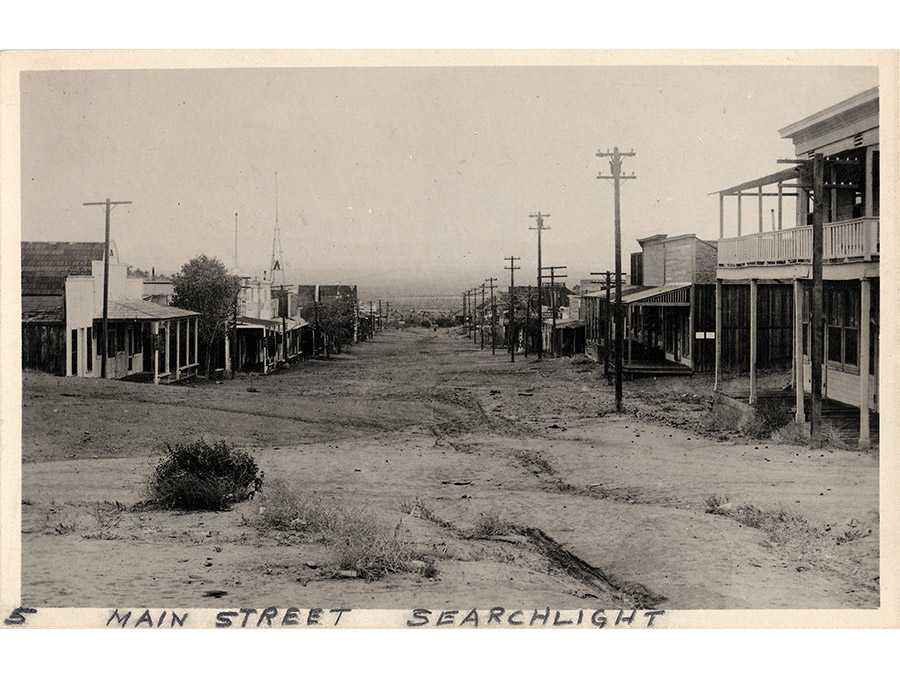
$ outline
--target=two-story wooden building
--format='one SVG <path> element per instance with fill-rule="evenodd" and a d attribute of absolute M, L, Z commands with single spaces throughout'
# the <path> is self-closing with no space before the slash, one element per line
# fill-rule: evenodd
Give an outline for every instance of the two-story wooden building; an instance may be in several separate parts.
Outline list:
<path fill-rule="evenodd" d="M 750 372 L 750 402 L 757 401 L 757 369 L 789 365 L 795 390 L 797 421 L 805 420 L 803 391 L 810 391 L 809 329 L 813 239 L 813 200 L 809 162 L 798 162 L 781 171 L 719 191 L 720 225 L 716 290 L 717 388 L 722 374 L 733 369 Z M 875 87 L 781 129 L 780 134 L 794 143 L 796 160 L 809 161 L 818 153 L 824 156 L 827 188 L 820 197 L 826 212 L 823 242 L 824 332 L 823 396 L 860 409 L 859 445 L 864 448 L 870 444 L 869 412 L 879 410 L 878 362 L 879 303 L 879 94 Z M 736 235 L 725 238 L 725 201 L 736 201 Z M 756 204 L 756 223 L 744 224 L 745 203 Z"/>
<path fill-rule="evenodd" d="M 631 256 L 631 285 L 623 287 L 624 325 L 625 344 L 623 359 L 626 372 L 633 374 L 690 373 L 696 371 L 711 371 L 714 367 L 714 292 L 717 244 L 703 240 L 691 234 L 668 237 L 664 233 L 637 240 L 642 250 Z M 611 307 L 615 305 L 615 296 L 611 290 L 609 306 L 605 289 L 585 294 L 588 354 L 602 358 L 607 346 L 613 349 L 614 321 Z"/>

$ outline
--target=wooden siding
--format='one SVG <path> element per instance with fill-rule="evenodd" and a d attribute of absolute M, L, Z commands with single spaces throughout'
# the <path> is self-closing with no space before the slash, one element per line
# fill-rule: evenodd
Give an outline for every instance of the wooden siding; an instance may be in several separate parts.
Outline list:
<path fill-rule="evenodd" d="M 22 323 L 22 368 L 38 370 L 59 376 L 65 376 L 67 355 L 66 346 L 65 326 L 61 324 L 38 324 Z"/>
<path fill-rule="evenodd" d="M 759 369 L 777 368 L 786 369 L 790 367 L 792 359 L 792 289 L 790 285 L 769 285 L 759 284 L 758 289 L 758 316 L 757 365 Z M 723 285 L 722 367 L 725 372 L 749 372 L 750 340 L 750 286 L 746 285 Z"/>
<path fill-rule="evenodd" d="M 693 369 L 698 372 L 715 371 L 715 285 L 694 285 L 692 298 L 693 328 L 694 336 Z M 705 338 L 697 338 L 697 333 L 703 333 L 709 336 Z"/>

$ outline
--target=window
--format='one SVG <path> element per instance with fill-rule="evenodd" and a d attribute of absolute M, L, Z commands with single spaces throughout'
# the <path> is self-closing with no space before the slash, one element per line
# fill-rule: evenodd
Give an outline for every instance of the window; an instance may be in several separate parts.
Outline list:
<path fill-rule="evenodd" d="M 74 376 L 78 374 L 78 330 L 74 328 L 71 332 L 71 374 Z"/>
<path fill-rule="evenodd" d="M 857 368 L 859 364 L 859 328 L 860 308 L 859 287 L 855 284 L 830 286 L 826 291 L 825 300 L 825 314 L 827 333 L 827 358 L 828 362 L 851 368 Z"/>

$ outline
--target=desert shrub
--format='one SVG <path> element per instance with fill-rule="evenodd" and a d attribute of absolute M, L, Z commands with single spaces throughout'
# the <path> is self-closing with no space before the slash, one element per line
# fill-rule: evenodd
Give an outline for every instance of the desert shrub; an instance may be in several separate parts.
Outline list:
<path fill-rule="evenodd" d="M 262 530 L 271 529 L 293 532 L 317 537 L 334 550 L 334 558 L 330 564 L 333 570 L 355 570 L 360 576 L 371 580 L 393 572 L 409 571 L 416 554 L 400 523 L 393 526 L 386 523 L 368 509 L 348 506 L 316 494 L 304 495 L 299 489 L 276 481 L 270 485 L 264 494 L 257 524 Z"/>
<path fill-rule="evenodd" d="M 766 398 L 759 401 L 753 408 L 752 413 L 742 419 L 740 423 L 740 432 L 748 437 L 762 439 L 769 438 L 774 432 L 790 423 L 793 415 L 793 410 L 789 402 L 779 399 L 770 399 Z"/>
<path fill-rule="evenodd" d="M 479 515 L 475 522 L 474 531 L 474 536 L 477 538 L 509 534 L 512 529 L 511 525 L 502 519 L 496 510 L 491 509 L 486 512 Z"/>
<path fill-rule="evenodd" d="M 171 445 L 166 443 L 164 460 L 157 465 L 150 479 L 148 503 L 152 506 L 167 509 L 200 510 L 225 510 L 233 503 L 247 499 L 260 489 L 262 484 L 262 475 L 255 460 L 246 452 L 234 450 L 222 440 L 210 446 L 202 439 L 192 443 Z"/>
<path fill-rule="evenodd" d="M 730 502 L 728 496 L 711 495 L 705 498 L 704 502 L 706 506 L 705 512 L 713 514 L 726 514 L 730 508 Z"/>
<path fill-rule="evenodd" d="M 591 358 L 586 355 L 582 354 L 575 354 L 571 359 L 571 363 L 574 365 L 592 365 L 597 364 Z"/>
<path fill-rule="evenodd" d="M 338 569 L 356 570 L 363 578 L 374 579 L 388 573 L 410 571 L 410 561 L 416 557 L 413 548 L 403 533 L 401 521 L 392 527 L 382 523 L 375 515 L 366 511 L 353 511 L 347 510 L 338 514 L 339 519 L 329 537 L 336 549 L 336 559 L 335 564 Z"/>

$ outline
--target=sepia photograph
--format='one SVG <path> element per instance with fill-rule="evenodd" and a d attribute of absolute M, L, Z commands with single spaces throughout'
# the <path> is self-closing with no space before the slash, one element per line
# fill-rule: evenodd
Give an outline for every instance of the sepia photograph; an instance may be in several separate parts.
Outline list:
<path fill-rule="evenodd" d="M 2 615 L 7 626 L 118 628 L 621 628 L 897 625 L 896 566 L 885 531 L 896 528 L 895 403 L 897 271 L 897 53 L 876 51 L 772 53 L 479 52 L 341 53 L 62 53 L 3 64 L 4 147 L 3 272 Z M 881 284 L 881 237 L 893 251 Z"/>

